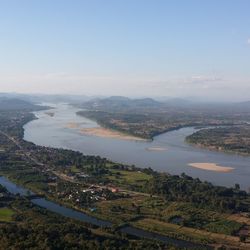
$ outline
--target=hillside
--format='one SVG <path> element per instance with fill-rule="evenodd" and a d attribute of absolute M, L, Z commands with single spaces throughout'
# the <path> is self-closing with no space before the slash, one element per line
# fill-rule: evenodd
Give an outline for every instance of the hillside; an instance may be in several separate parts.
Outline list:
<path fill-rule="evenodd" d="M 141 110 L 146 108 L 148 109 L 157 108 L 161 108 L 164 104 L 155 100 L 151 98 L 134 99 L 126 98 L 128 97 L 116 96 L 112 96 L 112 97 L 101 99 L 100 98 L 88 101 L 89 102 L 84 102 L 81 106 L 81 107 L 94 110 L 100 110 L 105 111 L 103 110 L 108 110 L 116 112 L 125 112 L 134 110 Z"/>
<path fill-rule="evenodd" d="M 44 107 L 36 105 L 26 101 L 19 99 L 13 98 L 9 98 L 1 97 L 0 100 L 0 110 L 40 110 L 44 108 Z"/>

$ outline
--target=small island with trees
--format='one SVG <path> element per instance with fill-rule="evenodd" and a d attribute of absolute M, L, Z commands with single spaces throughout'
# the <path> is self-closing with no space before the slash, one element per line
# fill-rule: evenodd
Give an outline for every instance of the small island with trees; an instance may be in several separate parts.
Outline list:
<path fill-rule="evenodd" d="M 186 138 L 186 142 L 202 147 L 212 150 L 223 151 L 223 152 L 234 153 L 244 155 L 250 155 L 250 125 L 246 124 L 248 125 L 234 126 L 222 127 L 202 129 L 194 133 Z"/>

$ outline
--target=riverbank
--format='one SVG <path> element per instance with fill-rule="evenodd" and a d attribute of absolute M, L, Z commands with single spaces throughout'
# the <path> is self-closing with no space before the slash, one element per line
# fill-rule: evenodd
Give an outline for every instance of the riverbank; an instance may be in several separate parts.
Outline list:
<path fill-rule="evenodd" d="M 225 173 L 231 172 L 235 169 L 231 167 L 220 166 L 214 163 L 189 163 L 188 165 L 192 167 L 204 170 L 213 171 L 223 173 Z"/>
<path fill-rule="evenodd" d="M 31 201 L 32 203 L 49 211 L 63 216 L 69 218 L 86 223 L 88 225 L 92 225 L 103 228 L 101 230 L 110 230 L 115 225 L 108 221 L 94 217 L 90 215 L 86 214 L 87 213 L 78 209 L 67 207 L 65 204 L 54 200 L 53 198 L 52 200 L 41 198 L 37 199 L 32 199 Z M 162 242 L 168 245 L 173 246 L 189 249 L 199 248 L 200 249 L 214 249 L 210 246 L 199 243 L 192 242 L 181 239 L 177 239 L 169 237 L 164 234 L 155 233 L 139 228 L 134 227 L 127 224 L 125 224 L 120 226 L 113 229 L 115 231 L 119 231 L 128 235 L 140 238 Z M 29 192 L 31 192 L 27 189 L 13 183 L 7 179 L 0 176 L 0 185 L 2 185 L 11 193 L 15 195 L 19 193 L 23 196 Z"/>
<path fill-rule="evenodd" d="M 185 142 L 195 148 L 204 150 L 217 153 L 221 153 L 223 154 L 239 156 L 244 157 L 250 157 L 250 153 L 245 153 L 232 150 L 229 150 L 224 148 L 220 146 L 220 147 L 209 145 L 204 144 L 200 143 L 192 142 L 188 139 L 186 137 Z M 189 137 L 188 135 L 187 137 Z"/>
<path fill-rule="evenodd" d="M 1 244 L 0 249 L 31 249 L 100 249 L 104 246 L 111 246 L 117 249 L 144 249 L 150 245 L 150 249 L 156 249 L 160 244 L 162 247 L 166 244 L 159 242 L 152 242 L 141 237 L 134 237 L 127 234 L 119 235 L 115 233 L 115 229 L 104 226 L 96 226 L 92 223 L 93 217 L 88 223 L 88 217 L 76 212 L 42 199 L 31 200 L 16 193 L 21 193 L 25 190 L 20 190 L 20 187 L 4 181 L 14 193 L 10 192 L 1 186 L 1 192 L 6 198 L 1 200 L 2 208 L 0 212 L 0 240 Z M 0 184 L 4 178 L 0 177 Z M 168 247 L 173 246 L 166 242 Z M 50 239 L 53 234 L 53 240 Z M 14 188 L 13 190 L 10 186 Z"/>
<path fill-rule="evenodd" d="M 192 134 L 186 137 L 186 142 L 194 146 L 212 151 L 223 152 L 223 153 L 234 154 L 244 156 L 250 156 L 250 125 L 237 125 L 239 126 L 220 127 L 203 129 L 199 130 Z"/>

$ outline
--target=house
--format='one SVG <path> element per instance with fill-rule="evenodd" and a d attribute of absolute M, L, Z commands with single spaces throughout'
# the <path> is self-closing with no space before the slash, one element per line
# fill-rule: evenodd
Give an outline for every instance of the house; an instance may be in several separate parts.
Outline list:
<path fill-rule="evenodd" d="M 119 189 L 114 187 L 113 187 L 109 190 L 113 193 L 118 193 L 119 191 Z"/>

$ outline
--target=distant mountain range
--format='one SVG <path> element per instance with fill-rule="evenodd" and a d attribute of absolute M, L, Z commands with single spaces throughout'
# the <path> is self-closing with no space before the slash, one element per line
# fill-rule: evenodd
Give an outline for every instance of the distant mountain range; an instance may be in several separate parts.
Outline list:
<path fill-rule="evenodd" d="M 128 110 L 128 109 L 149 108 L 159 108 L 165 105 L 163 104 L 165 103 L 159 102 L 151 98 L 133 99 L 131 99 L 126 97 L 118 96 L 110 96 L 112 97 L 101 99 L 99 98 L 91 100 L 82 104 L 83 107 L 92 109 L 103 110 L 117 110 L 121 111 L 125 109 Z"/>
<path fill-rule="evenodd" d="M 17 99 L 22 100 L 33 103 L 73 103 L 71 104 L 80 103 L 93 99 L 95 97 L 90 97 L 83 95 L 70 95 L 64 94 L 66 95 L 58 94 L 59 95 L 53 94 L 29 94 L 9 93 L 0 93 L 0 99 L 4 98 L 11 99 Z"/>
<path fill-rule="evenodd" d="M 130 111 L 134 110 L 143 109 L 148 110 L 152 109 L 156 110 L 164 109 L 181 109 L 204 110 L 219 111 L 236 112 L 243 111 L 241 112 L 249 111 L 250 107 L 250 101 L 240 102 L 211 102 L 199 101 L 194 98 L 193 100 L 189 99 L 179 98 L 162 97 L 150 98 L 130 98 L 122 96 L 118 96 L 104 97 L 106 96 L 99 97 L 80 95 L 60 95 L 38 94 L 29 94 L 7 93 L 0 93 L 0 109 L 17 109 L 15 108 L 23 109 L 32 109 L 31 105 L 38 103 L 58 103 L 63 102 L 73 104 L 79 106 L 83 108 L 92 109 L 116 111 L 130 110 Z"/>
<path fill-rule="evenodd" d="M 250 101 L 244 102 L 231 103 L 217 102 L 200 102 L 182 99 L 180 98 L 172 98 L 157 100 L 150 98 L 132 99 L 127 97 L 119 96 L 112 96 L 107 98 L 95 98 L 91 100 L 84 102 L 80 106 L 80 108 L 85 108 L 91 110 L 96 110 L 110 112 L 120 112 L 124 113 L 128 112 L 139 113 L 164 112 L 168 111 L 172 112 L 176 112 L 180 111 L 185 112 L 206 112 L 212 114 L 218 113 L 219 114 L 241 113 L 250 112 Z"/>
<path fill-rule="evenodd" d="M 42 107 L 20 99 L 14 98 L 12 98 L 0 97 L 0 110 L 38 110 L 42 109 Z"/>

